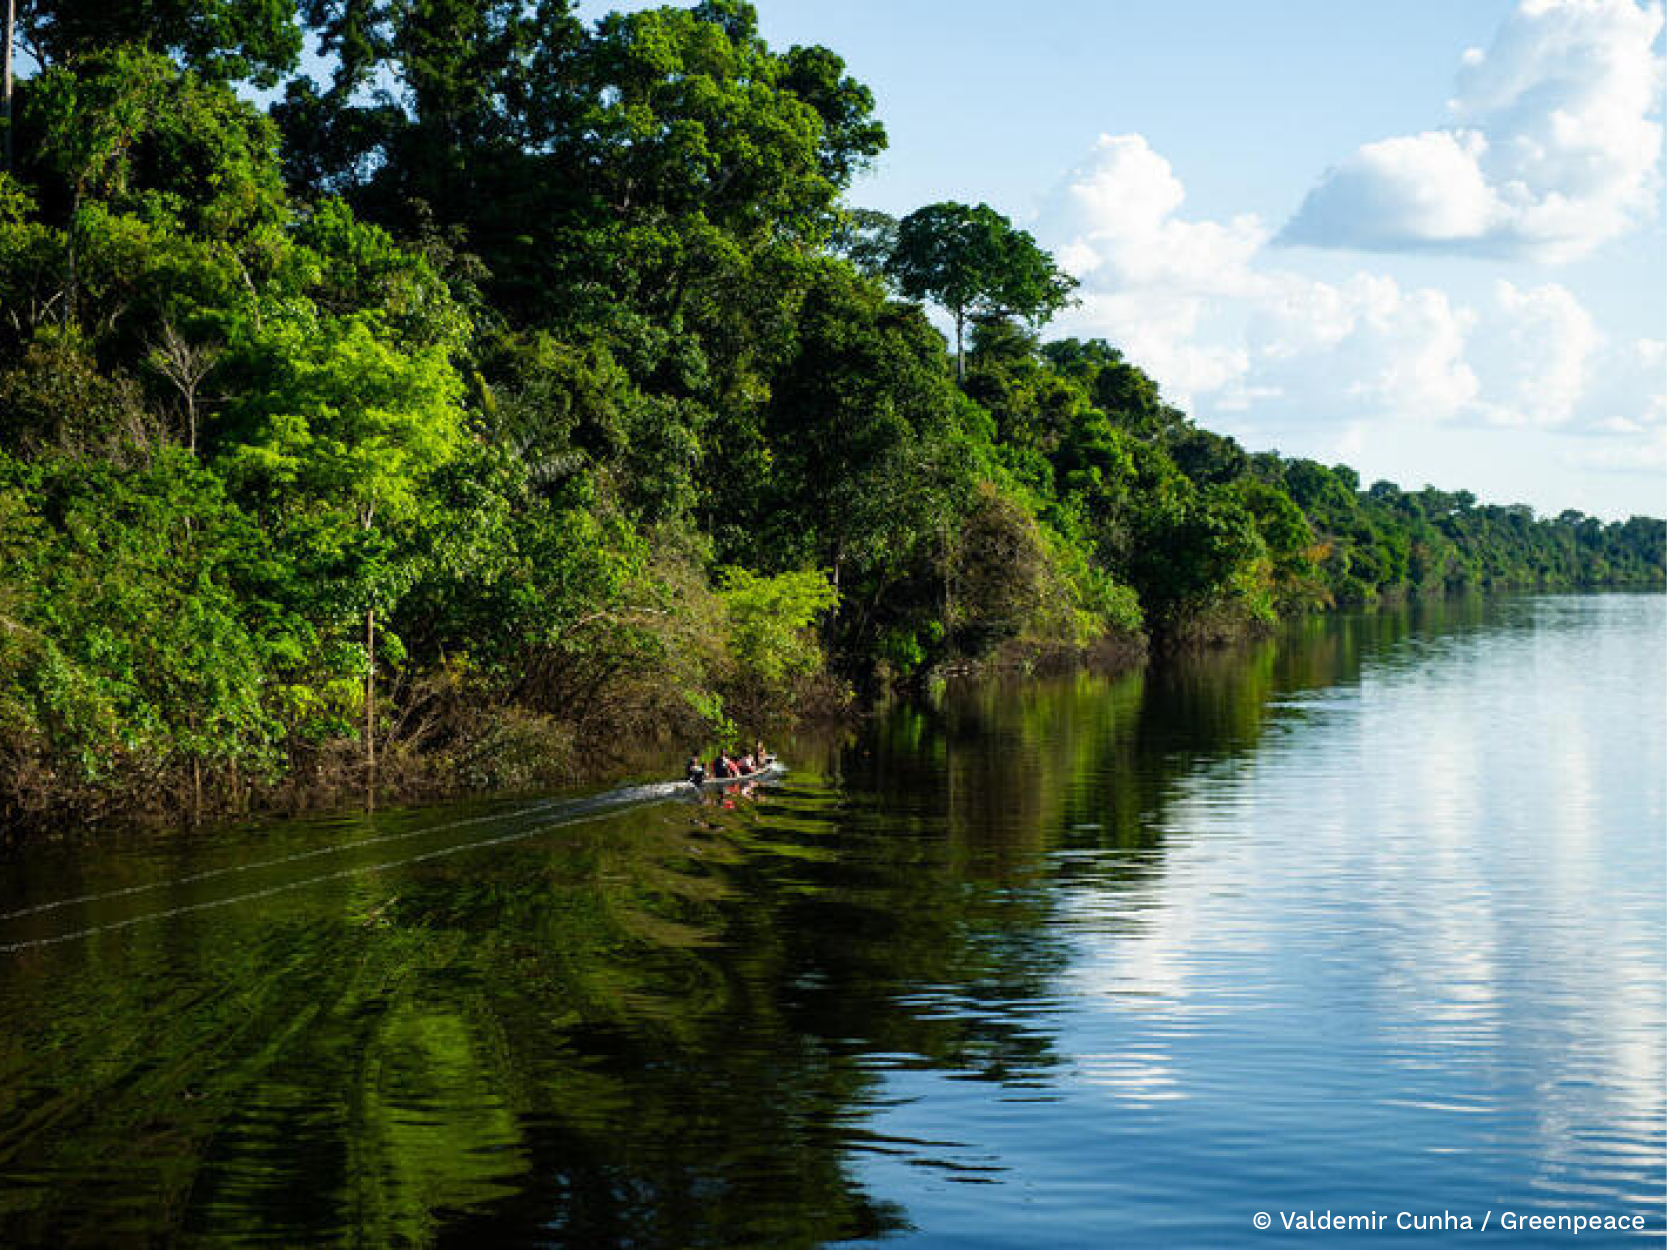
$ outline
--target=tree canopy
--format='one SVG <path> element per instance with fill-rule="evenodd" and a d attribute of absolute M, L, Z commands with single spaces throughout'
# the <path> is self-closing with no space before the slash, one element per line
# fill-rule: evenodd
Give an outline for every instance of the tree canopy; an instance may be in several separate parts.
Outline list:
<path fill-rule="evenodd" d="M 964 377 L 964 327 L 969 317 L 1016 318 L 1041 326 L 1069 302 L 1077 281 L 1058 269 L 1050 256 L 1036 245 L 1034 239 L 984 203 L 973 207 L 945 201 L 917 209 L 898 222 L 896 245 L 885 267 L 906 297 L 939 303 L 954 319 L 957 379 Z"/>

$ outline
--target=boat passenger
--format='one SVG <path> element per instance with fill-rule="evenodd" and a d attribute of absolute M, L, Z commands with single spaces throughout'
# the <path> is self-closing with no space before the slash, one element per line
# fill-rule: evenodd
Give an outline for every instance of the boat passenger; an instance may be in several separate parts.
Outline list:
<path fill-rule="evenodd" d="M 689 759 L 686 768 L 686 778 L 693 785 L 699 787 L 704 782 L 706 775 L 706 769 L 698 755 L 692 754 Z"/>
<path fill-rule="evenodd" d="M 754 757 L 750 753 L 742 756 L 738 763 L 739 775 L 749 775 L 757 770 L 758 766 Z"/>

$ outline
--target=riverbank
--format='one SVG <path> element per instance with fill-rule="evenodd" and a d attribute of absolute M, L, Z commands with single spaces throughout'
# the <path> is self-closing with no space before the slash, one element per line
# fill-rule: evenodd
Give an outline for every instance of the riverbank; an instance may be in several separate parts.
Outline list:
<path fill-rule="evenodd" d="M 279 776 L 252 776 L 234 769 L 178 766 L 124 773 L 116 760 L 100 771 L 98 782 L 69 782 L 42 769 L 29 769 L 4 780 L 11 801 L 0 845 L 87 835 L 106 830 L 227 825 L 252 818 L 283 818 L 402 805 L 528 794 L 675 777 L 692 749 L 703 754 L 762 738 L 771 744 L 790 734 L 842 732 L 856 727 L 883 700 L 914 697 L 943 679 L 1000 674 L 1044 676 L 1075 669 L 1109 676 L 1129 671 L 1147 661 L 1145 637 L 1129 634 L 1080 646 L 1012 641 L 975 660 L 950 662 L 904 680 L 883 671 L 856 685 L 825 673 L 807 674 L 787 689 L 734 691 L 721 716 L 729 732 L 715 734 L 712 722 L 691 707 L 643 698 L 601 703 L 580 725 L 518 707 L 452 707 L 420 733 L 377 741 L 372 772 L 361 740 L 345 737 L 302 751 L 293 769 Z M 638 695 L 671 679 L 667 674 L 640 684 Z"/>
<path fill-rule="evenodd" d="M 373 773 L 367 767 L 363 741 L 347 736 L 300 751 L 294 768 L 280 775 L 251 776 L 234 768 L 175 767 L 124 773 L 116 760 L 100 771 L 98 782 L 69 783 L 43 770 L 24 770 L 4 779 L 11 801 L 0 845 L 87 836 L 106 831 L 229 825 L 253 818 L 285 818 L 416 804 L 553 792 L 677 776 L 691 749 L 708 755 L 720 745 L 850 731 L 884 704 L 930 697 L 946 683 L 967 684 L 992 679 L 1041 679 L 1074 671 L 1112 678 L 1145 667 L 1194 669 L 1200 655 L 1228 654 L 1312 627 L 1335 615 L 1405 617 L 1457 624 L 1480 616 L 1491 595 L 1472 591 L 1455 595 L 1407 594 L 1269 621 L 1216 613 L 1155 642 L 1138 633 L 1108 636 L 1083 645 L 1010 640 L 980 656 L 948 660 L 906 677 L 881 667 L 862 683 L 848 683 L 823 672 L 804 675 L 784 690 L 732 689 L 719 734 L 708 717 L 687 703 L 656 698 L 671 674 L 652 674 L 621 687 L 615 704 L 602 699 L 582 724 L 516 707 L 460 703 L 431 711 L 421 731 L 378 739 Z"/>

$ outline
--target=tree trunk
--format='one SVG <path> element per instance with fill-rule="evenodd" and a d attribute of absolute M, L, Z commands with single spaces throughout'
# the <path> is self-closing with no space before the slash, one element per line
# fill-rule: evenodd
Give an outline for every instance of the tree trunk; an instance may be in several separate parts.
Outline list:
<path fill-rule="evenodd" d="M 953 588 L 952 583 L 953 561 L 948 520 L 945 518 L 940 520 L 940 536 L 942 568 L 942 620 L 946 645 L 951 635 L 951 624 L 953 612 Z"/>
<path fill-rule="evenodd" d="M 365 685 L 365 705 L 364 746 L 367 774 L 367 784 L 374 790 L 376 764 L 375 741 L 375 611 L 373 606 L 367 609 L 366 637 L 367 641 L 367 669 Z"/>
<path fill-rule="evenodd" d="M 79 187 L 73 196 L 66 238 L 67 245 L 66 258 L 67 263 L 66 284 L 64 288 L 65 300 L 65 317 L 67 323 L 74 324 L 77 315 L 79 270 L 78 256 L 79 224 L 79 210 L 83 199 Z"/>

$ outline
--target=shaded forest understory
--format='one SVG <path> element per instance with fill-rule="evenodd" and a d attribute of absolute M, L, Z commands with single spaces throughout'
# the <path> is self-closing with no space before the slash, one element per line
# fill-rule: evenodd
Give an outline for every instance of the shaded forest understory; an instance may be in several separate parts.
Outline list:
<path fill-rule="evenodd" d="M 19 84 L 0 184 L 0 832 L 150 812 L 218 812 L 366 784 L 431 792 L 564 781 L 620 765 L 624 743 L 672 750 L 847 702 L 855 690 L 993 656 L 1139 650 L 1236 636 L 1291 613 L 1482 587 L 1663 586 L 1667 524 L 1478 504 L 1470 493 L 1362 484 L 1349 468 L 1256 453 L 1197 426 L 1112 344 L 1040 337 L 1074 285 L 1028 235 L 983 205 L 929 204 L 899 221 L 845 203 L 848 183 L 886 144 L 871 95 L 827 48 L 770 49 L 740 0 L 580 22 L 561 0 L 422 0 L 399 6 L 302 0 L 154 0 L 120 7 L 24 0 L 18 35 L 37 69 Z M 300 72 L 303 32 L 324 52 L 321 77 Z M 930 304 L 955 326 L 949 345 L 927 318 Z"/>

